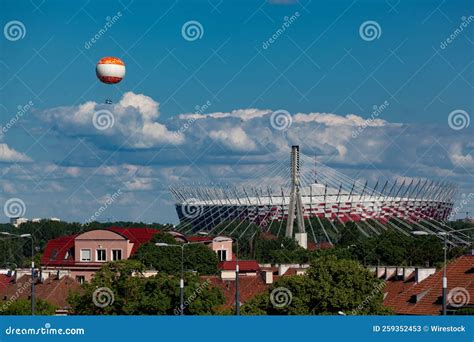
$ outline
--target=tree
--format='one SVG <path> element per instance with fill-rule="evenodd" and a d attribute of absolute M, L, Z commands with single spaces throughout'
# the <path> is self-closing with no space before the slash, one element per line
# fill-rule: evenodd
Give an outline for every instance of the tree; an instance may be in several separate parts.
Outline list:
<path fill-rule="evenodd" d="M 165 243 L 171 245 L 181 245 L 170 234 L 164 233 L 157 233 L 152 240 L 152 242 L 141 245 L 132 258 L 138 260 L 147 267 L 169 274 L 179 274 L 181 270 L 181 248 L 177 247 L 160 247 L 155 245 L 156 242 Z M 218 270 L 218 259 L 216 253 L 206 246 L 202 244 L 190 244 L 185 246 L 184 261 L 184 269 L 195 271 L 202 275 L 207 275 L 216 274 Z"/>
<path fill-rule="evenodd" d="M 5 305 L 2 307 L 0 307 L 0 315 L 31 315 L 31 300 L 23 299 L 18 299 L 9 305 Z M 35 303 L 35 315 L 54 315 L 56 310 L 55 306 L 49 302 L 41 299 L 37 299 Z"/>
<path fill-rule="evenodd" d="M 91 282 L 83 285 L 83 291 L 71 294 L 69 300 L 75 314 L 96 315 L 100 314 L 123 315 L 166 315 L 179 314 L 180 301 L 179 292 L 179 278 L 162 273 L 155 276 L 146 278 L 141 275 L 144 267 L 138 260 L 125 260 L 104 265 L 96 274 Z M 208 281 L 203 281 L 195 274 L 185 274 L 185 314 L 194 315 L 208 315 L 216 313 L 225 300 L 223 295 L 219 289 L 212 286 Z"/>
<path fill-rule="evenodd" d="M 261 235 L 259 235 L 255 242 L 255 247 L 254 258 L 261 263 L 293 263 L 302 262 L 308 259 L 306 251 L 298 245 L 294 239 L 283 237 L 268 238 Z M 302 260 L 295 260 L 297 259 L 304 259 Z"/>
<path fill-rule="evenodd" d="M 329 256 L 316 259 L 311 263 L 311 267 L 305 275 L 284 277 L 277 281 L 267 293 L 258 295 L 244 305 L 241 311 L 245 314 L 296 315 L 338 314 L 340 311 L 350 314 L 362 315 L 371 314 L 385 314 L 389 312 L 383 305 L 383 281 L 378 279 L 356 261 L 348 260 L 340 260 L 333 256 Z"/>

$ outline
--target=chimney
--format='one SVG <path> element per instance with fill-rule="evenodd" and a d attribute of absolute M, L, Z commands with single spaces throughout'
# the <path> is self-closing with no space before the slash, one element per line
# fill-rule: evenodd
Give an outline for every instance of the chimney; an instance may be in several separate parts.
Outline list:
<path fill-rule="evenodd" d="M 376 270 L 376 274 L 377 278 L 381 278 L 385 275 L 386 269 L 386 267 L 377 266 Z"/>
<path fill-rule="evenodd" d="M 424 280 L 436 272 L 436 268 L 422 268 L 420 267 L 415 269 L 415 282 L 418 283 L 422 282 Z"/>
<path fill-rule="evenodd" d="M 262 273 L 263 278 L 266 284 L 268 285 L 273 283 L 273 272 L 270 270 L 264 270 Z"/>
<path fill-rule="evenodd" d="M 385 278 L 385 280 L 387 280 L 393 277 L 397 274 L 397 267 L 386 267 Z"/>
<path fill-rule="evenodd" d="M 409 276 L 415 271 L 415 268 L 413 267 L 404 267 L 403 272 L 403 279 L 404 281 L 408 280 Z"/>
<path fill-rule="evenodd" d="M 280 264 L 278 267 L 278 275 L 281 276 L 285 274 L 288 270 L 290 268 L 289 265 Z"/>

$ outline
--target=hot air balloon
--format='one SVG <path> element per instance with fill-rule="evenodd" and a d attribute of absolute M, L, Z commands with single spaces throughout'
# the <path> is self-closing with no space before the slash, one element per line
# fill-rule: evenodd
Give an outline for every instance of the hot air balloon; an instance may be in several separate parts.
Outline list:
<path fill-rule="evenodd" d="M 107 84 L 116 84 L 120 82 L 124 78 L 126 71 L 125 65 L 123 61 L 116 57 L 105 57 L 100 59 L 96 66 L 96 74 L 100 81 Z M 105 102 L 108 104 L 111 104 L 111 100 L 107 99 Z"/>

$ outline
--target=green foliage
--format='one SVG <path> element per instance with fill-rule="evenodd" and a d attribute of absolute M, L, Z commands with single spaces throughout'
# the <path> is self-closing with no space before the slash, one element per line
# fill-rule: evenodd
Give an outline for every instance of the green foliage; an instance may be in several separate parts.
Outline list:
<path fill-rule="evenodd" d="M 140 275 L 144 267 L 138 260 L 127 260 L 104 265 L 96 274 L 91 282 L 83 285 L 83 291 L 71 294 L 69 300 L 75 314 L 94 315 L 168 315 L 179 314 L 180 299 L 179 294 L 179 277 L 169 275 L 162 273 L 152 277 L 146 278 Z M 184 294 L 185 304 L 185 315 L 206 315 L 215 314 L 225 300 L 223 295 L 219 289 L 214 287 L 208 282 L 201 280 L 197 275 L 185 274 L 185 290 Z M 92 299 L 96 290 L 102 287 L 106 287 L 113 293 L 114 301 L 108 305 L 102 308 L 95 305 Z"/>
<path fill-rule="evenodd" d="M 138 260 L 147 267 L 169 274 L 179 274 L 181 271 L 181 249 L 177 246 L 156 246 L 155 243 L 165 243 L 171 245 L 182 245 L 174 239 L 174 237 L 166 233 L 159 233 L 154 236 L 152 242 L 141 245 L 132 258 Z M 202 275 L 207 275 L 216 274 L 218 270 L 218 259 L 216 253 L 206 246 L 202 244 L 190 244 L 184 246 L 184 269 L 187 271 L 195 271 Z"/>
<path fill-rule="evenodd" d="M 258 295 L 243 306 L 242 310 L 243 314 L 252 315 L 268 314 L 273 315 L 315 315 L 330 314 L 334 315 L 343 312 L 347 314 L 365 315 L 370 314 L 386 314 L 390 312 L 383 305 L 383 282 L 375 277 L 357 262 L 350 260 L 340 260 L 333 256 L 317 258 L 312 262 L 311 267 L 305 275 L 299 276 L 284 277 L 277 281 L 268 292 Z M 281 307 L 275 306 L 270 299 L 272 291 L 279 292 L 278 288 L 285 288 L 291 295 L 291 301 L 285 301 L 289 304 Z"/>
<path fill-rule="evenodd" d="M 259 235 L 255 240 L 255 251 L 252 257 L 259 262 L 264 263 L 294 263 L 298 259 L 299 261 L 308 260 L 308 253 L 298 245 L 294 239 L 282 238 L 268 239 L 261 235 Z"/>
<path fill-rule="evenodd" d="M 0 306 L 0 315 L 31 315 L 31 300 L 23 299 L 18 299 L 9 305 Z M 47 301 L 38 298 L 35 302 L 35 315 L 54 315 L 56 310 L 55 306 Z"/>

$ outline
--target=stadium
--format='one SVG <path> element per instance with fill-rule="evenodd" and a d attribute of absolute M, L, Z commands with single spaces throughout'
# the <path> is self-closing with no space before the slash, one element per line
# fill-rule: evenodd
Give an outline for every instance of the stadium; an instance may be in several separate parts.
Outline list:
<path fill-rule="evenodd" d="M 302 245 L 306 245 L 305 239 L 307 230 L 315 236 L 312 240 L 317 241 L 315 230 L 320 229 L 326 241 L 331 242 L 331 235 L 328 230 L 337 231 L 336 223 L 344 225 L 348 222 L 353 222 L 365 236 L 376 234 L 383 230 L 393 228 L 409 235 L 412 230 L 422 230 L 431 233 L 442 232 L 450 228 L 445 223 L 451 215 L 456 187 L 451 184 L 421 179 L 412 179 L 376 181 L 374 186 L 369 186 L 367 181 L 353 180 L 338 171 L 321 164 L 316 164 L 309 156 L 300 155 L 299 146 L 292 146 L 290 162 L 277 162 L 270 166 L 267 174 L 256 179 L 253 184 L 244 185 L 240 187 L 228 186 L 174 186 L 170 188 L 176 203 L 176 210 L 182 227 L 202 232 L 212 231 L 216 226 L 224 222 L 250 222 L 256 224 L 263 230 L 268 230 L 270 225 L 280 222 L 286 226 L 285 236 L 296 238 Z M 297 221 L 298 233 L 293 234 L 293 221 Z M 267 178 L 271 179 L 270 183 L 264 184 Z M 275 179 L 280 180 L 280 184 L 275 184 Z M 329 222 L 329 227 L 322 222 Z"/>

